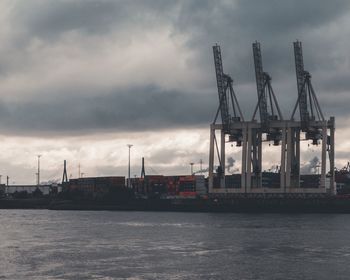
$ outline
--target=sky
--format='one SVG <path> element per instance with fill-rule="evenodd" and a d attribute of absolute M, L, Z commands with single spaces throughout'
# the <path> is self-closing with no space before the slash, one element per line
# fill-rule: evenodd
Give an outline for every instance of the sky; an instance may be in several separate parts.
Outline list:
<path fill-rule="evenodd" d="M 212 52 L 212 46 L 217 43 L 221 46 L 224 70 L 234 78 L 234 88 L 246 119 L 251 117 L 257 101 L 254 68 L 251 44 L 256 40 L 261 43 L 264 68 L 272 78 L 272 85 L 285 118 L 289 117 L 297 99 L 297 93 L 292 42 L 296 40 L 303 42 L 304 66 L 312 74 L 312 82 L 325 116 L 336 118 L 336 165 L 341 168 L 350 158 L 350 129 L 348 125 L 350 98 L 350 2 L 346 0 L 245 1 L 163 0 L 118 1 L 114 0 L 28 0 L 24 1 L 0 0 L 0 172 L 3 181 L 9 175 L 11 184 L 32 184 L 36 182 L 37 155 L 41 155 L 41 178 L 43 182 L 62 178 L 63 160 L 67 160 L 68 176 L 77 177 L 79 163 L 85 176 L 127 175 L 128 153 L 127 144 L 131 144 L 131 174 L 139 176 L 141 171 L 141 158 L 145 156 L 146 174 L 189 174 L 191 162 L 195 163 L 194 170 L 198 170 L 202 159 L 204 169 L 208 166 L 209 126 L 216 113 L 218 102 Z M 240 164 L 239 151 L 233 147 L 227 150 L 229 163 Z M 306 163 L 314 158 L 317 148 L 312 147 L 304 150 L 302 160 Z M 263 160 L 266 168 L 275 164 L 278 157 L 272 153 Z"/>

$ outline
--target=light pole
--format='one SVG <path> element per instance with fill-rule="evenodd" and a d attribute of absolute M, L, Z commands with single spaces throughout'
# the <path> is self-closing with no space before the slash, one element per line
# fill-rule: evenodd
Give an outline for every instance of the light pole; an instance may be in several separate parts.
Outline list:
<path fill-rule="evenodd" d="M 191 169 L 191 175 L 193 175 L 193 167 L 194 163 L 192 162 L 190 163 Z"/>
<path fill-rule="evenodd" d="M 130 144 L 127 144 L 127 146 L 129 149 L 128 164 L 128 180 L 127 187 L 130 188 L 130 153 L 131 147 L 134 145 Z"/>
<path fill-rule="evenodd" d="M 40 183 L 40 159 L 41 155 L 37 155 L 38 159 L 38 165 L 37 180 L 37 184 L 39 187 Z"/>

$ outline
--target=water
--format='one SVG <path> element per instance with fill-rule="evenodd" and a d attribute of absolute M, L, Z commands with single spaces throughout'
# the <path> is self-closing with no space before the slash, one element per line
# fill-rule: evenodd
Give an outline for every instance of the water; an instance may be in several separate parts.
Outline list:
<path fill-rule="evenodd" d="M 94 212 L 31 210 L 0 210 L 0 279 L 350 279 L 350 215 L 323 215 L 233 214 L 142 212 Z"/>

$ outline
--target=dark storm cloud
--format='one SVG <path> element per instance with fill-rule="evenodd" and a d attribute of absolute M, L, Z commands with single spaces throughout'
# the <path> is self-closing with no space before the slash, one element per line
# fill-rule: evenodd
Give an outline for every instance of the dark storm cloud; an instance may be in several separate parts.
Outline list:
<path fill-rule="evenodd" d="M 141 25 L 145 28 L 151 27 L 168 18 L 174 5 L 173 1 L 161 1 L 157 0 L 145 1 L 126 1 L 104 0 L 100 1 L 96 0 L 77 0 L 73 1 L 59 0 L 32 0 L 30 1 L 17 1 L 13 11 L 13 22 L 17 27 L 26 31 L 29 36 L 34 37 L 38 37 L 45 40 L 57 40 L 62 34 L 72 31 L 80 32 L 87 35 L 97 34 L 101 36 L 122 30 L 131 31 Z"/>
<path fill-rule="evenodd" d="M 348 91 L 350 88 L 350 84 L 349 73 L 340 72 L 340 71 L 338 72 L 334 72 L 324 77 L 320 80 L 318 84 L 322 89 L 323 90 L 333 94 L 336 93 L 340 93 Z"/>
<path fill-rule="evenodd" d="M 226 68 L 232 71 L 237 78 L 250 80 L 253 70 L 251 43 L 256 40 L 261 41 L 264 61 L 266 68 L 274 72 L 275 76 L 286 72 L 293 73 L 293 69 L 289 69 L 292 56 L 292 41 L 299 39 L 305 42 L 305 52 L 309 69 L 313 69 L 315 64 L 330 64 L 326 55 L 331 43 L 334 49 L 334 41 L 327 39 L 328 34 L 315 38 L 309 35 L 349 12 L 350 2 L 345 0 L 335 1 L 319 1 L 315 0 L 309 1 L 285 1 L 271 0 L 269 1 L 188 1 L 183 3 L 179 19 L 175 24 L 179 31 L 191 34 L 188 44 L 195 49 L 201 49 L 201 60 L 206 62 L 211 59 L 207 52 L 208 43 L 218 42 L 222 45 L 225 53 L 225 60 Z"/>
<path fill-rule="evenodd" d="M 83 96 L 78 94 L 62 95 L 55 93 L 55 95 L 41 96 L 32 101 L 4 103 L 0 104 L 0 128 L 2 132 L 20 134 L 41 133 L 45 134 L 53 131 L 60 134 L 65 133 L 82 133 L 92 130 L 99 131 L 109 129 L 120 131 L 135 131 L 158 130 L 169 128 L 188 127 L 200 127 L 209 123 L 215 114 L 215 109 L 207 111 L 206 108 L 211 108 L 211 104 L 215 103 L 215 99 L 211 96 L 185 93 L 177 91 L 164 91 L 154 85 L 140 88 L 131 88 L 124 90 L 117 90 L 97 96 Z"/>
<path fill-rule="evenodd" d="M 23 28 L 27 29 L 31 36 L 45 38 L 56 38 L 62 33 L 73 30 L 82 31 L 89 33 L 95 33 L 100 32 L 104 33 L 110 30 L 112 23 L 117 21 L 124 13 L 123 9 L 117 9 L 117 6 L 110 2 L 104 2 L 102 5 L 95 1 L 70 1 L 29 1 L 25 3 L 17 3 L 17 8 L 15 11 L 17 21 Z M 32 9 L 33 5 L 37 7 L 37 9 Z"/>
<path fill-rule="evenodd" d="M 191 1 L 183 3 L 176 27 L 182 32 L 190 34 L 188 44 L 192 48 L 197 49 L 199 54 L 197 63 L 204 69 L 212 70 L 212 57 L 208 50 L 208 42 L 218 42 L 222 47 L 225 71 L 232 75 L 236 83 L 254 86 L 255 82 L 251 43 L 256 40 L 261 41 L 264 70 L 270 73 L 273 85 L 282 108 L 287 108 L 287 112 L 283 112 L 286 117 L 290 116 L 289 109 L 296 103 L 296 87 L 292 41 L 299 40 L 303 41 L 303 48 L 305 68 L 313 74 L 313 83 L 322 106 L 327 114 L 339 117 L 349 115 L 349 109 L 343 104 L 349 104 L 350 97 L 342 96 L 341 100 L 336 100 L 334 94 L 339 91 L 344 92 L 350 92 L 349 76 L 350 76 L 348 47 L 349 43 L 349 29 L 345 22 L 338 23 L 338 19 L 349 19 L 350 1 L 282 1 L 272 0 L 270 1 L 218 1 Z M 244 96 L 240 98 L 246 104 L 255 104 L 254 95 L 237 91 L 238 95 Z M 341 67 L 341 63 L 345 63 L 345 67 Z"/>
<path fill-rule="evenodd" d="M 329 92 L 350 91 L 349 78 L 350 70 L 339 72 L 339 62 L 349 59 L 348 54 L 348 26 L 341 26 L 330 32 L 327 28 L 339 19 L 349 15 L 349 1 L 276 1 L 206 1 L 202 0 L 184 1 L 81 1 L 52 1 L 34 0 L 30 1 L 16 1 L 10 15 L 10 22 L 13 27 L 13 37 L 10 41 L 11 50 L 1 53 L 0 73 L 13 73 L 26 62 L 30 63 L 30 57 L 23 57 L 22 47 L 36 38 L 53 45 L 59 43 L 63 34 L 74 32 L 84 37 L 98 36 L 102 39 L 122 32 L 128 35 L 120 40 L 138 38 L 138 34 L 150 32 L 160 26 L 169 26 L 172 36 L 186 35 L 186 47 L 195 51 L 196 55 L 188 62 L 204 76 L 209 77 L 202 86 L 204 93 L 200 95 L 178 90 L 164 90 L 160 85 L 133 87 L 131 78 L 129 88 L 101 95 L 96 91 L 85 96 L 71 94 L 79 87 L 79 80 L 75 88 L 67 89 L 59 94 L 49 86 L 45 89 L 45 96 L 35 100 L 0 104 L 1 130 L 13 133 L 37 131 L 81 132 L 98 129 L 138 130 L 142 131 L 163 128 L 207 125 L 212 119 L 217 103 L 211 46 L 217 42 L 222 46 L 225 71 L 231 74 L 238 85 L 247 86 L 249 90 L 241 92 L 243 102 L 255 104 L 256 100 L 255 85 L 251 43 L 256 40 L 261 41 L 265 70 L 272 75 L 275 90 L 281 93 L 277 96 L 283 107 L 292 107 L 290 96 L 296 95 L 296 87 L 291 85 L 295 80 L 292 42 L 297 39 L 303 41 L 305 63 L 305 67 L 312 72 L 322 106 L 330 108 L 336 112 L 329 114 L 343 116 L 349 114 L 343 102 L 336 102 L 329 97 Z M 42 56 L 43 62 L 49 58 Z M 173 72 L 174 80 L 178 73 Z M 211 91 L 213 96 L 205 94 Z M 252 113 L 246 112 L 246 117 Z"/>

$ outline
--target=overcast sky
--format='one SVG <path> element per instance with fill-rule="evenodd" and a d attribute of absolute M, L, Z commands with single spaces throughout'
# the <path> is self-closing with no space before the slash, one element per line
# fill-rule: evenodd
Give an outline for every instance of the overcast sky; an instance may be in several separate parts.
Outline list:
<path fill-rule="evenodd" d="M 40 0 L 0 0 L 0 175 L 10 175 L 10 183 L 35 183 L 36 155 L 42 154 L 42 180 L 49 180 L 61 177 L 63 160 L 68 160 L 68 173 L 76 178 L 79 162 L 84 176 L 127 175 L 127 144 L 132 143 L 132 174 L 140 174 L 141 156 L 146 157 L 146 174 L 187 174 L 190 170 L 189 163 L 203 161 L 203 167 L 207 167 L 209 143 L 209 125 L 215 114 L 218 104 L 212 53 L 212 44 L 221 44 L 224 68 L 234 79 L 234 87 L 246 118 L 250 118 L 257 98 L 251 44 L 257 39 L 261 44 L 264 68 L 272 77 L 272 84 L 285 117 L 289 117 L 297 98 L 292 42 L 299 39 L 303 44 L 305 69 L 311 72 L 313 85 L 326 117 L 335 116 L 337 127 L 337 166 L 341 168 L 350 158 L 350 130 L 347 123 L 350 115 L 350 62 L 349 58 L 350 36 L 350 1 L 280 1 L 276 0 L 262 1 L 189 1 L 143 0 L 138 1 Z M 315 148 L 305 152 L 304 161 L 311 160 Z M 236 150 L 232 149 L 232 156 L 238 164 L 240 159 Z M 266 166 L 275 164 L 274 156 L 266 159 Z"/>

